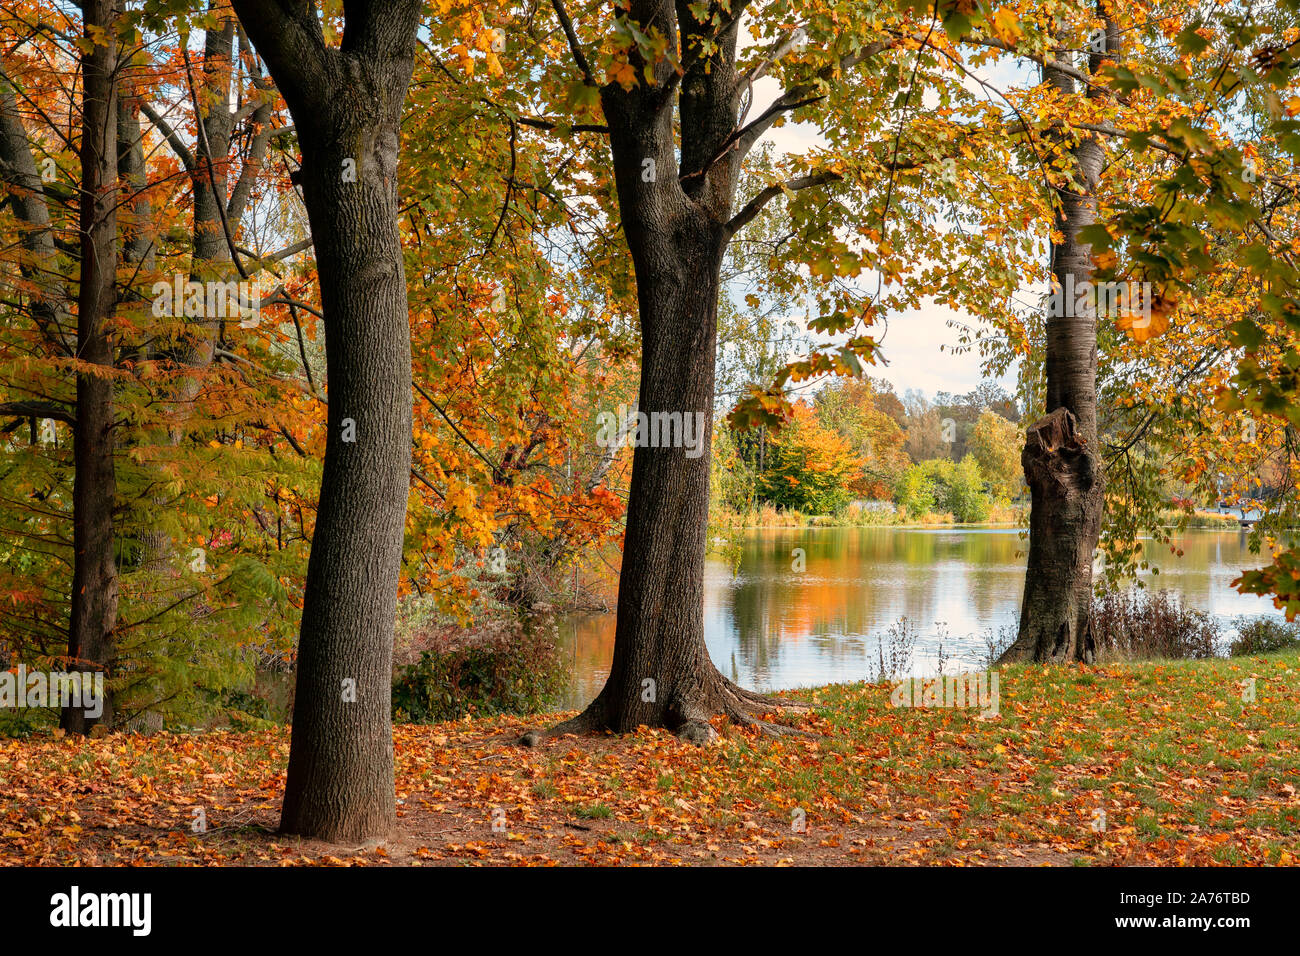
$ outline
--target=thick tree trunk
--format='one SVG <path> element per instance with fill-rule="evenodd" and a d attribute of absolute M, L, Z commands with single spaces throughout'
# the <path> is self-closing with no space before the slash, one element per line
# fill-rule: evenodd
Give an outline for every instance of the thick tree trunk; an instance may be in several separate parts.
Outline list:
<path fill-rule="evenodd" d="M 726 679 L 711 662 L 703 635 L 703 576 L 707 532 L 718 303 L 722 259 L 731 234 L 729 219 L 743 149 L 726 146 L 735 130 L 740 88 L 735 68 L 736 23 L 715 38 L 716 27 L 699 23 L 685 5 L 639 0 L 629 12 L 635 21 L 658 24 L 673 36 L 680 18 L 684 36 L 705 35 L 718 44 L 707 60 L 698 58 L 682 78 L 679 100 L 681 122 L 680 175 L 674 150 L 673 109 L 663 92 L 672 69 L 665 61 L 656 66 L 656 83 L 625 90 L 613 83 L 602 89 L 623 227 L 635 268 L 642 341 L 638 410 L 645 413 L 655 442 L 638 440 L 634 455 L 619 587 L 614 655 L 610 674 L 600 694 L 580 716 L 553 729 L 550 734 L 608 729 L 623 733 L 642 725 L 670 728 L 699 743 L 715 736 L 709 719 L 718 714 L 777 733 L 785 729 L 754 720 L 785 704 L 743 689 Z M 699 457 L 690 457 L 684 441 L 664 443 L 655 415 L 699 424 Z M 543 735 L 532 731 L 521 742 L 535 745 Z"/>
<path fill-rule="evenodd" d="M 350 5 L 341 49 L 326 48 L 314 11 L 291 12 L 286 4 L 236 0 L 234 6 L 293 113 L 302 150 L 301 180 L 314 240 L 326 332 L 328 391 L 328 434 L 323 478 L 306 582 L 289 764 L 281 827 L 286 832 L 341 842 L 388 836 L 396 823 L 390 705 L 392 645 L 409 481 L 412 406 L 408 306 L 397 214 L 400 119 L 412 67 L 420 3 Z"/>
<path fill-rule="evenodd" d="M 721 236 L 700 223 L 687 221 L 674 240 L 658 242 L 637 260 L 643 345 L 638 407 L 653 421 L 656 413 L 673 413 L 685 422 L 688 416 L 704 425 L 704 453 L 691 459 L 684 446 L 635 448 L 619 594 L 614 656 L 610 678 L 588 712 L 590 722 L 622 733 L 641 725 L 681 728 L 690 721 L 705 721 L 720 709 L 719 690 L 703 637 L 703 573 L 708 515 L 709 462 Z"/>
<path fill-rule="evenodd" d="M 80 210 L 81 251 L 77 359 L 110 370 L 114 362 L 113 347 L 105 327 L 115 308 L 117 147 L 116 43 L 112 38 L 118 13 L 114 0 L 87 0 L 83 4 L 85 36 L 95 44 L 82 58 L 83 92 Z M 74 558 L 68 655 L 78 670 L 112 672 L 114 664 L 114 632 L 117 622 L 118 588 L 113 519 L 116 497 L 113 445 L 113 384 L 106 375 L 81 371 L 77 377 L 77 422 L 74 435 L 73 538 Z M 113 722 L 113 694 L 107 687 L 103 714 L 96 720 L 77 707 L 63 709 L 60 726 L 71 732 L 86 733 L 98 722 L 108 726 Z"/>
<path fill-rule="evenodd" d="M 1093 300 L 1077 294 L 1091 287 L 1094 271 L 1090 247 L 1078 239 L 1079 230 L 1096 222 L 1096 189 L 1105 158 L 1099 139 L 1086 135 L 1070 149 L 1077 183 L 1058 186 L 1054 229 L 1063 238 L 1052 246 L 1052 272 L 1057 291 L 1048 314 L 1045 360 L 1047 415 L 1028 430 L 1022 461 L 1031 495 L 1030 544 L 1018 640 L 1002 655 L 1002 661 L 1093 661 L 1095 652 L 1090 624 L 1093 558 L 1098 543 L 1104 507 L 1104 471 L 1098 448 L 1096 397 L 1098 319 Z M 1049 66 L 1044 68 L 1044 80 L 1066 93 L 1073 91 L 1074 79 Z M 1119 31 L 1108 21 L 1108 49 L 1114 49 Z M 1090 66 L 1096 72 L 1108 54 L 1093 53 Z"/>
<path fill-rule="evenodd" d="M 1060 407 L 1029 429 L 1022 461 L 1031 492 L 1030 547 L 1019 636 L 1003 660 L 1066 661 L 1093 661 L 1095 652 L 1090 623 L 1093 554 L 1099 537 L 1103 500 L 1103 482 L 1097 455 L 1079 434 L 1074 416 L 1067 408 Z"/>
<path fill-rule="evenodd" d="M 396 218 L 399 98 L 379 117 L 353 103 L 339 103 L 330 117 L 314 117 L 315 129 L 303 139 L 303 187 L 314 239 L 326 325 L 329 429 L 323 479 L 306 583 L 289 772 L 282 822 L 284 831 L 350 840 L 386 832 L 395 823 L 390 706 L 392 644 L 409 479 L 411 439 L 411 367 L 406 289 Z M 341 182 L 343 160 L 358 160 L 357 183 Z"/>
<path fill-rule="evenodd" d="M 1093 556 L 1098 544 L 1104 505 L 1104 474 L 1097 443 L 1096 403 L 1097 317 L 1091 305 L 1077 309 L 1061 295 L 1054 315 L 1048 315 L 1046 361 L 1048 415 L 1028 429 L 1022 462 L 1031 497 L 1029 552 L 1018 640 L 1003 655 L 1003 661 L 1090 661 L 1095 657 L 1090 625 Z M 1056 227 L 1067 238 L 1054 248 L 1054 281 L 1064 290 L 1076 289 L 1092 279 L 1093 267 L 1088 248 L 1077 241 L 1077 231 L 1095 220 L 1095 204 L 1088 198 L 1061 189 L 1061 210 Z M 1085 183 L 1092 186 L 1100 170 L 1101 150 L 1095 143 L 1086 143 L 1076 150 Z"/>

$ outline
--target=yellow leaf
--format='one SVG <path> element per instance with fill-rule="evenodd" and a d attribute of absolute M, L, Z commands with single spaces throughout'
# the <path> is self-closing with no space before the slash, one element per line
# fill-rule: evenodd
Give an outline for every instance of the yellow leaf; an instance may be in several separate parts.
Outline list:
<path fill-rule="evenodd" d="M 1009 9 L 1003 8 L 994 15 L 992 26 L 992 30 L 997 38 L 1008 44 L 1014 44 L 1023 34 L 1016 13 Z"/>

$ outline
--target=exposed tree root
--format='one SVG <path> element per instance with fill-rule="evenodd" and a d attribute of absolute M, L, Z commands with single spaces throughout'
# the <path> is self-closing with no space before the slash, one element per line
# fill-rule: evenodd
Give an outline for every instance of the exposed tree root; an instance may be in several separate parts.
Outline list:
<path fill-rule="evenodd" d="M 760 719 L 783 710 L 806 711 L 812 709 L 810 704 L 753 692 L 737 685 L 714 668 L 711 675 L 686 698 L 680 697 L 666 701 L 657 724 L 675 731 L 681 739 L 698 744 L 705 744 L 717 739 L 718 735 L 711 722 L 713 716 L 722 715 L 737 726 L 754 729 L 766 735 L 775 737 L 794 736 L 818 738 L 816 733 Z M 582 713 L 547 730 L 531 729 L 518 740 L 522 746 L 538 746 L 543 740 L 568 734 L 587 735 L 615 730 L 605 704 L 606 689 Z"/>
<path fill-rule="evenodd" d="M 598 711 L 594 712 L 599 699 L 576 717 L 561 722 L 548 730 L 532 729 L 520 737 L 518 744 L 529 747 L 535 747 L 548 737 L 558 737 L 570 734 L 581 736 L 594 734 L 608 729 L 600 718 Z"/>
<path fill-rule="evenodd" d="M 753 692 L 740 687 L 719 673 L 717 677 L 716 686 L 722 699 L 721 712 L 737 725 L 755 729 L 768 736 L 798 736 L 814 738 L 821 736 L 812 732 L 755 718 L 788 708 L 803 711 L 811 710 L 811 705 L 804 702 L 793 702 Z"/>
<path fill-rule="evenodd" d="M 812 705 L 806 702 L 779 698 L 754 692 L 739 686 L 718 672 L 717 678 L 721 683 L 723 690 L 734 698 L 738 699 L 751 708 L 761 708 L 763 712 L 770 712 L 774 710 L 785 709 L 800 711 L 806 711 L 811 709 Z"/>

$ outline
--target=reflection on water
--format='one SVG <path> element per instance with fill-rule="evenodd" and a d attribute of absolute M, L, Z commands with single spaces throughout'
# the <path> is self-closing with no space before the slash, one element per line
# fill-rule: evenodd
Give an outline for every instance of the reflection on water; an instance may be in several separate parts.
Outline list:
<path fill-rule="evenodd" d="M 1018 622 L 1027 544 L 1016 529 L 781 528 L 752 531 L 735 540 L 726 555 L 710 555 L 705 569 L 704 634 L 714 663 L 732 679 L 753 689 L 772 690 L 865 679 L 876 675 L 879 636 L 900 618 L 907 617 L 920 627 L 913 672 L 934 673 L 940 648 L 953 666 L 981 666 L 986 654 L 985 635 Z M 1188 530 L 1172 543 L 1185 552 L 1178 558 L 1156 544 L 1152 551 L 1161 573 L 1142 575 L 1148 586 L 1179 591 L 1189 605 L 1217 616 L 1230 632 L 1232 620 L 1243 615 L 1277 614 L 1269 600 L 1237 593 L 1229 585 L 1242 569 L 1265 563 L 1248 550 L 1244 531 Z M 613 613 L 572 618 L 560 630 L 575 674 L 567 707 L 581 707 L 600 690 L 612 657 L 615 619 Z M 793 571 L 796 548 L 804 549 L 805 570 Z"/>

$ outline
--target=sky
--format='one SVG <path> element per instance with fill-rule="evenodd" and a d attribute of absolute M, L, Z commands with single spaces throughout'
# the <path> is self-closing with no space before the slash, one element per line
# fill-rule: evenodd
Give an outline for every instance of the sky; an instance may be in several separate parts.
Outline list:
<path fill-rule="evenodd" d="M 972 348 L 959 353 L 954 350 L 959 338 L 959 329 L 951 328 L 948 323 L 954 320 L 967 326 L 978 326 L 978 318 L 943 305 L 929 303 L 920 309 L 888 315 L 888 326 L 881 339 L 883 357 L 890 364 L 869 369 L 867 374 L 890 381 L 899 395 L 910 389 L 918 389 L 929 396 L 939 391 L 961 394 L 971 391 L 984 381 L 978 349 Z M 824 143 L 815 128 L 806 123 L 788 123 L 783 127 L 770 129 L 763 138 L 782 153 L 799 154 Z M 993 66 L 974 71 L 984 80 L 1000 88 L 1033 79 L 1025 72 L 1017 69 L 1008 58 L 1002 58 Z M 780 94 L 780 86 L 772 77 L 764 77 L 755 84 L 754 102 L 749 115 L 758 116 Z M 1015 389 L 1015 371 L 1013 367 L 1006 375 L 993 379 L 1012 393 Z M 1018 297 L 1022 301 L 1033 301 L 1039 290 L 1024 289 Z M 749 33 L 741 27 L 742 50 Z M 978 89 L 974 81 L 966 80 L 968 87 Z"/>

